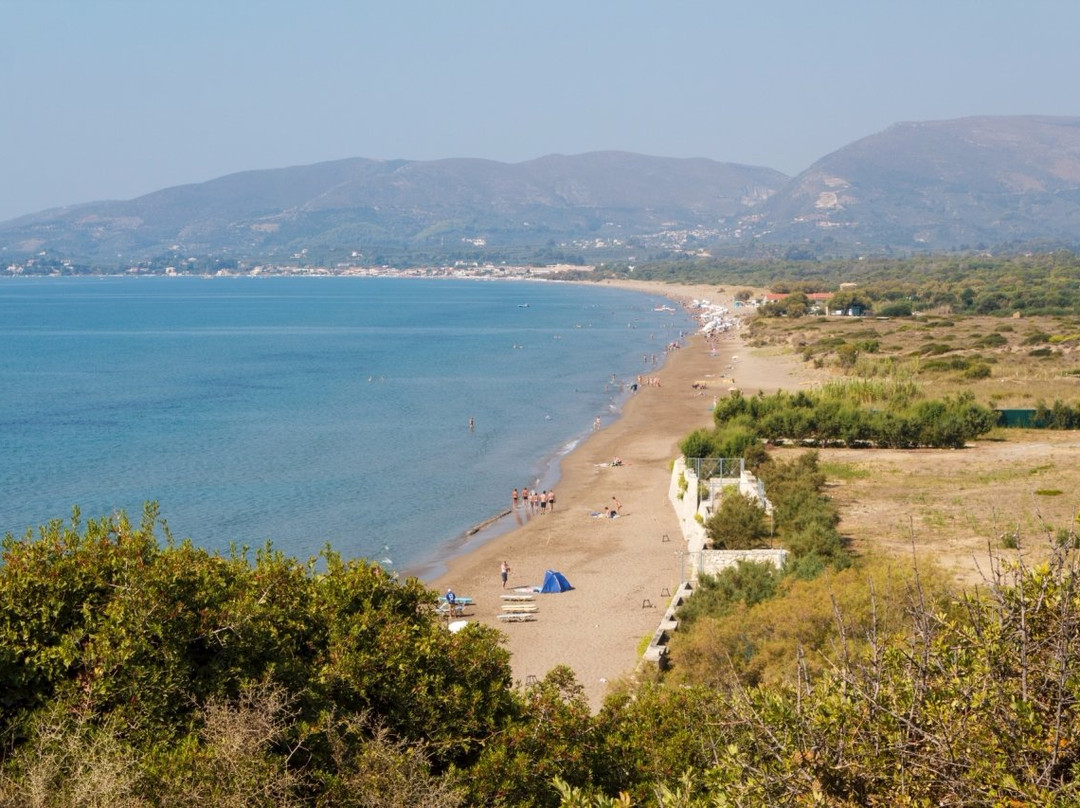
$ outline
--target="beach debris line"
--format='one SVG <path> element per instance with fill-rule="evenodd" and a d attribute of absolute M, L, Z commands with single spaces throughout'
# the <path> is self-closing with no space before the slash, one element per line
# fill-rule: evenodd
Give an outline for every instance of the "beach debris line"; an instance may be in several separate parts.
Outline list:
<path fill-rule="evenodd" d="M 513 509 L 505 509 L 497 514 L 481 522 L 465 531 L 465 536 L 472 536 L 493 524 L 502 518 L 511 514 Z"/>

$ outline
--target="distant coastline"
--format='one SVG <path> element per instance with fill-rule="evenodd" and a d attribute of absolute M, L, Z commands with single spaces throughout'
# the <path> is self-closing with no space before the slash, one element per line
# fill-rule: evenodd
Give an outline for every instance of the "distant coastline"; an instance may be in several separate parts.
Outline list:
<path fill-rule="evenodd" d="M 19 279 L 120 277 L 137 278 L 269 278 L 285 277 L 308 278 L 405 278 L 481 280 L 523 280 L 528 281 L 561 280 L 559 276 L 571 272 L 592 272 L 596 267 L 592 265 L 558 264 L 544 265 L 498 265 L 490 263 L 463 265 L 436 265 L 419 267 L 397 268 L 386 266 L 341 266 L 333 267 L 262 264 L 246 270 L 223 269 L 213 272 L 182 271 L 172 267 L 157 269 L 134 267 L 124 270 L 85 270 L 69 267 L 70 271 L 34 272 L 33 266 L 14 262 L 0 267 L 0 278 Z"/>

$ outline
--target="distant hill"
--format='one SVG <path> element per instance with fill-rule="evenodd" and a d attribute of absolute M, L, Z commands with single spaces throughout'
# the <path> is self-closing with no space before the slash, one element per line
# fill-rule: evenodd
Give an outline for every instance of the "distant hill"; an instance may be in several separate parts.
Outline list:
<path fill-rule="evenodd" d="M 959 120 L 896 124 L 882 132 L 857 141 L 819 160 L 779 190 L 760 213 L 764 221 L 756 228 L 761 238 L 771 243 L 790 244 L 826 238 L 873 247 L 924 248 L 944 249 L 1034 242 L 1080 245 L 1080 118 L 1014 117 L 973 117 Z"/>
<path fill-rule="evenodd" d="M 1080 246 L 1080 118 L 1025 117 L 978 117 L 947 121 L 901 123 L 837 150 L 792 179 L 772 169 L 697 159 L 672 159 L 617 152 L 549 156 L 515 165 L 477 159 L 375 161 L 358 158 L 298 167 L 242 172 L 199 184 L 170 188 L 127 201 L 100 202 L 46 211 L 0 224 L 0 254 L 3 264 L 53 259 L 112 268 L 138 262 L 201 261 L 227 262 L 407 264 L 420 262 L 546 260 L 587 261 L 746 249 L 746 245 L 823 245 L 862 251 L 975 248 L 1009 245 Z"/>
<path fill-rule="evenodd" d="M 300 167 L 243 172 L 199 184 L 170 188 L 125 202 L 102 202 L 52 210 L 0 224 L 0 247 L 6 256 L 30 255 L 43 250 L 78 260 L 111 263 L 143 259 L 171 251 L 186 255 L 225 255 L 283 261 L 302 250 L 345 259 L 356 253 L 365 260 L 416 255 L 481 257 L 546 248 L 572 252 L 600 243 L 614 246 L 640 235 L 707 229 L 745 214 L 780 189 L 789 178 L 777 171 L 699 159 L 670 159 L 615 152 L 601 152 L 574 156 L 554 155 L 515 165 L 471 158 L 430 161 L 379 161 L 351 159 Z"/>

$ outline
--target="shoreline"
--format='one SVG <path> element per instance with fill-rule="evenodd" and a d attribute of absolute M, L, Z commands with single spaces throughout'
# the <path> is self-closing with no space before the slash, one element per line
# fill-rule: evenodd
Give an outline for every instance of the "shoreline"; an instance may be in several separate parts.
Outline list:
<path fill-rule="evenodd" d="M 471 526 L 446 542 L 430 554 L 409 565 L 399 572 L 405 577 L 416 577 L 430 586 L 430 582 L 442 578 L 447 574 L 449 566 L 454 560 L 480 550 L 487 544 L 523 527 L 523 509 L 516 512 L 512 507 L 503 509 Z M 624 415 L 626 407 L 635 393 L 625 392 L 620 394 L 619 403 L 613 417 L 600 429 L 578 435 L 565 442 L 542 459 L 539 480 L 545 491 L 558 487 L 562 478 L 563 464 L 589 440 L 599 432 L 617 423 Z M 669 352 L 665 351 L 663 361 L 659 368 L 654 369 L 650 375 L 656 375 L 666 366 Z"/>
<path fill-rule="evenodd" d="M 729 377 L 747 393 L 796 386 L 793 376 L 803 377 L 801 364 L 793 357 L 752 356 L 735 330 L 709 343 L 699 331 L 688 336 L 682 349 L 667 351 L 663 365 L 648 375 L 659 380 L 659 385 L 644 385 L 625 402 L 618 419 L 590 434 L 560 460 L 556 511 L 538 516 L 520 507 L 510 513 L 519 524 L 445 560 L 445 569 L 420 580 L 439 591 L 449 588 L 476 601 L 464 618 L 500 628 L 506 637 L 514 677 L 519 683 L 541 678 L 557 665 L 570 666 L 592 707 L 597 710 L 610 683 L 631 674 L 640 659 L 638 649 L 643 639 L 651 635 L 681 578 L 681 552 L 685 549 L 679 524 L 668 499 L 670 464 L 678 452 L 678 443 L 695 428 L 710 426 L 713 397 L 727 395 Z M 535 622 L 503 623 L 499 564 L 505 559 L 511 568 L 507 589 L 538 586 L 548 568 L 563 572 L 575 589 L 556 595 L 538 595 Z M 715 287 L 679 286 L 646 282 L 617 282 L 621 286 L 664 296 L 683 305 L 695 297 L 731 305 L 731 294 L 720 294 Z M 616 519 L 593 517 L 615 498 L 624 506 Z M 693 386 L 697 381 L 716 379 L 705 391 Z M 610 465 L 615 456 L 624 461 L 621 466 Z"/>
<path fill-rule="evenodd" d="M 512 508 L 502 509 L 472 525 L 449 539 L 428 554 L 417 559 L 398 571 L 402 577 L 416 577 L 429 586 L 447 574 L 449 565 L 456 559 L 480 550 L 485 545 L 523 527 L 520 517 L 514 525 L 509 518 L 516 515 Z M 568 281 L 550 277 L 538 278 L 503 278 L 469 277 L 460 280 L 479 280 L 489 282 L 516 282 L 559 283 L 584 286 L 604 286 L 618 288 L 664 298 L 679 305 L 694 323 L 693 330 L 687 330 L 685 341 L 699 333 L 697 319 L 689 310 L 688 304 L 692 299 L 704 297 L 710 291 L 708 287 L 674 286 L 648 281 L 606 279 L 602 281 Z M 600 430 L 593 430 L 576 435 L 553 450 L 541 460 L 540 484 L 548 489 L 559 486 L 562 475 L 562 465 Z M 608 428 L 623 418 L 627 405 L 635 394 L 626 389 L 616 396 L 617 406 L 611 418 L 606 419 L 602 429 Z M 656 376 L 667 364 L 671 351 L 664 351 L 661 366 L 650 370 L 648 375 Z"/>

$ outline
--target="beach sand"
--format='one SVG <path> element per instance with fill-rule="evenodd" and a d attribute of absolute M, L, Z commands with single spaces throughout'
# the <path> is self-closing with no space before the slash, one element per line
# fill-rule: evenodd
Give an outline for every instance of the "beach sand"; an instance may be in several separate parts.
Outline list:
<path fill-rule="evenodd" d="M 681 560 L 685 545 L 668 496 L 671 462 L 678 454 L 678 443 L 695 428 L 710 426 L 712 398 L 726 396 L 736 386 L 748 395 L 807 384 L 808 374 L 796 357 L 761 353 L 744 345 L 737 332 L 729 332 L 710 349 L 702 335 L 694 334 L 683 349 L 669 351 L 662 368 L 650 375 L 660 378 L 660 386 L 643 385 L 628 401 L 619 420 L 595 432 L 561 462 L 554 512 L 539 516 L 519 506 L 513 515 L 520 526 L 447 563 L 445 571 L 426 583 L 440 592 L 451 586 L 457 594 L 475 598 L 476 604 L 466 609 L 465 618 L 497 627 L 505 633 L 515 679 L 524 683 L 560 664 L 573 669 L 593 709 L 599 708 L 609 684 L 631 674 L 639 662 L 643 639 L 652 635 L 681 579 Z M 504 624 L 498 620 L 504 602 L 499 597 L 515 588 L 539 586 L 548 568 L 562 572 L 575 589 L 561 594 L 536 594 L 536 621 Z M 680 301 L 701 298 L 731 304 L 716 288 L 632 283 L 633 288 L 663 294 Z M 623 504 L 616 519 L 591 516 L 609 506 L 614 496 Z M 511 567 L 506 592 L 501 589 L 500 564 L 505 559 Z M 507 507 L 515 480 L 507 480 Z M 693 389 L 693 383 L 706 380 L 706 390 Z M 622 466 L 609 465 L 616 456 L 622 460 Z"/>

